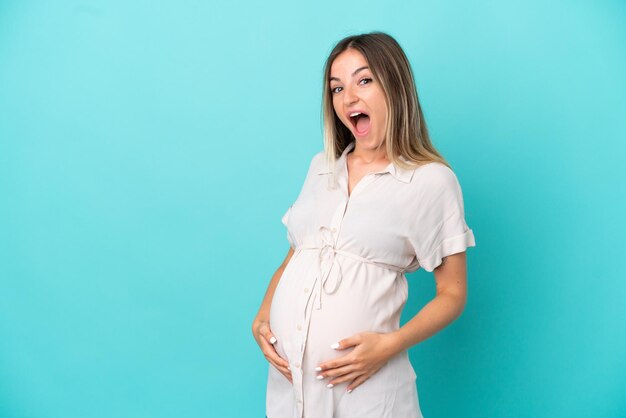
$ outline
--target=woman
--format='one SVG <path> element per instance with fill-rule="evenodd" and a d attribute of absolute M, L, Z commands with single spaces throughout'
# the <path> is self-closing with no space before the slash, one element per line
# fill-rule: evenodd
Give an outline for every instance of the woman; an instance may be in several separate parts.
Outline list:
<path fill-rule="evenodd" d="M 334 47 L 325 64 L 323 103 L 325 151 L 312 157 L 304 184 L 297 199 L 281 219 L 287 228 L 290 248 L 285 259 L 273 276 L 252 327 L 254 336 L 269 363 L 266 413 L 269 418 L 421 417 L 416 385 L 416 375 L 408 357 L 407 349 L 438 332 L 461 314 L 466 300 L 466 247 L 475 246 L 473 231 L 465 224 L 462 191 L 453 171 L 431 143 L 418 99 L 409 62 L 398 43 L 388 34 L 374 32 L 345 38 Z M 399 327 L 400 316 L 409 293 L 405 274 L 421 267 L 435 274 L 437 295 L 403 326 Z"/>

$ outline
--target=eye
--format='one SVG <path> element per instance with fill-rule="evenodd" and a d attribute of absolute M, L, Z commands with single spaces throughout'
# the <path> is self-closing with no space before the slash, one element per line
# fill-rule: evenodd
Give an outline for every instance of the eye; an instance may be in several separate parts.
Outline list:
<path fill-rule="evenodd" d="M 337 93 L 339 92 L 338 89 L 342 89 L 342 87 L 338 86 L 334 87 L 331 87 L 331 93 Z"/>
<path fill-rule="evenodd" d="M 361 78 L 363 79 L 359 80 L 359 84 L 367 84 L 362 82 L 366 81 L 367 83 L 371 83 L 372 82 L 372 78 Z"/>

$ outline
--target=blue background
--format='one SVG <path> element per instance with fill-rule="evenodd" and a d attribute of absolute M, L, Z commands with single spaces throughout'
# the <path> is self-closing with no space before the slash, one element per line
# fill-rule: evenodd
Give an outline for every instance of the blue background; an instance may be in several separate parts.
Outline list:
<path fill-rule="evenodd" d="M 617 417 L 626 412 L 626 282 L 623 271 L 626 189 L 626 4 L 622 1 L 432 1 L 290 2 L 14 1 L 0 1 L 0 418 L 96 417 L 263 417 L 267 365 L 249 329 L 268 282 L 289 248 L 280 217 L 297 196 L 312 155 L 322 149 L 320 107 L 323 62 L 336 41 L 350 34 L 382 29 L 397 38 L 412 62 L 419 94 L 434 143 L 452 165 L 463 187 L 468 225 L 474 230 L 477 246 L 468 251 L 469 300 L 463 316 L 440 333 L 410 350 L 425 417 Z M 420 271 L 410 275 L 410 298 L 402 318 L 405 322 L 435 295 L 433 275 Z"/>

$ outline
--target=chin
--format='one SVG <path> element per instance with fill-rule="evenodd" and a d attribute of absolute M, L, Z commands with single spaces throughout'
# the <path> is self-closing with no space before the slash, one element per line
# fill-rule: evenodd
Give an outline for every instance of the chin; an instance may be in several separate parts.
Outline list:
<path fill-rule="evenodd" d="M 360 144 L 360 147 L 362 147 L 366 149 L 375 149 L 383 145 L 381 144 L 385 141 L 378 140 L 374 140 L 372 135 L 372 137 L 371 138 L 369 134 L 367 137 L 362 137 L 354 136 L 356 142 Z"/>

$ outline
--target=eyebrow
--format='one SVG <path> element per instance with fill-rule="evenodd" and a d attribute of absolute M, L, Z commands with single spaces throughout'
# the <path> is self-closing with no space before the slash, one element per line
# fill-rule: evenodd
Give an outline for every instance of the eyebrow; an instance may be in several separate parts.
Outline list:
<path fill-rule="evenodd" d="M 366 69 L 370 68 L 368 66 L 364 66 L 357 69 L 353 72 L 351 76 L 353 77 L 359 72 L 365 69 Z M 338 81 L 342 81 L 337 77 L 331 77 L 330 76 L 329 81 L 335 80 Z"/>

